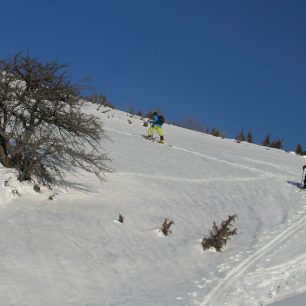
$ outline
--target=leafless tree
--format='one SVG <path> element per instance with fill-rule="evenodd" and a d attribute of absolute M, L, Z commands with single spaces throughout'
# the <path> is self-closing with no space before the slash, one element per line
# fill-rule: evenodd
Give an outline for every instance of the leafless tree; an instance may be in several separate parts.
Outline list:
<path fill-rule="evenodd" d="M 63 168 L 76 166 L 95 174 L 102 180 L 105 172 L 112 171 L 107 165 L 109 160 L 108 156 L 101 151 L 101 141 L 106 138 L 103 129 L 102 122 L 96 117 L 82 113 L 82 102 L 79 98 L 80 86 L 71 84 L 66 74 L 67 65 L 60 64 L 55 61 L 44 63 L 39 60 L 28 55 L 16 54 L 7 59 L 0 60 L 0 161 L 4 166 L 17 169 L 19 173 L 19 180 L 29 180 L 34 176 L 42 183 L 50 187 L 54 184 L 63 184 Z"/>

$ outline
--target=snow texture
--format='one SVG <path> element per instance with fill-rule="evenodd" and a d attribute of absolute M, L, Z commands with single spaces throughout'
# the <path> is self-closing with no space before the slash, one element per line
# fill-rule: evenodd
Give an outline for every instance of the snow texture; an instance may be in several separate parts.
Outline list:
<path fill-rule="evenodd" d="M 86 104 L 84 111 L 97 115 L 103 120 L 106 132 L 111 140 L 104 143 L 105 152 L 109 152 L 115 172 L 107 175 L 107 183 L 101 183 L 92 175 L 76 169 L 66 172 L 67 187 L 51 191 L 43 188 L 41 193 L 36 193 L 31 184 L 18 182 L 14 171 L 0 167 L 0 241 L 1 245 L 0 280 L 0 305 L 11 306 L 102 306 L 179 306 L 198 305 L 203 306 L 272 305 L 276 306 L 299 305 L 306 300 L 306 193 L 296 186 L 300 182 L 305 159 L 283 151 L 227 139 L 223 139 L 165 124 L 164 128 L 166 145 L 150 142 L 141 137 L 147 132 L 139 117 L 106 108 L 97 109 L 96 105 Z M 234 224 L 238 232 L 222 252 L 203 251 L 201 241 L 209 232 L 214 221 L 218 224 L 232 214 L 237 214 L 238 218 Z M 173 219 L 172 234 L 166 237 L 161 234 L 159 230 L 165 218 Z M 118 222 L 119 213 L 125 218 L 123 223 Z"/>

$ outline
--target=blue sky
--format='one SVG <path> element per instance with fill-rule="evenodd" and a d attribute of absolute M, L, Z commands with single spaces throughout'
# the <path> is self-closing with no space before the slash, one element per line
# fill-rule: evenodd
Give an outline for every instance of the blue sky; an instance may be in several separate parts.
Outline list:
<path fill-rule="evenodd" d="M 45 61 L 55 59 L 70 64 L 69 73 L 74 82 L 89 76 L 97 94 L 105 94 L 114 105 L 121 109 L 126 109 L 131 106 L 136 110 L 146 111 L 155 108 L 163 109 L 166 119 L 173 121 L 182 121 L 186 117 L 192 117 L 210 127 L 217 127 L 229 137 L 235 137 L 241 129 L 252 131 L 255 142 L 260 143 L 266 134 L 272 132 L 272 138 L 282 138 L 286 149 L 295 149 L 296 143 L 301 143 L 306 151 L 306 1 L 302 0 L 126 0 L 70 0 L 22 0 L 1 1 L 0 20 L 0 58 L 6 57 L 17 52 L 26 52 Z"/>

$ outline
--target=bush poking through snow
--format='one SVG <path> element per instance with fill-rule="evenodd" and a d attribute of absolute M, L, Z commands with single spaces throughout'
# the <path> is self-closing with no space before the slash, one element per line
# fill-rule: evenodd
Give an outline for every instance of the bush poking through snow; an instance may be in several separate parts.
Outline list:
<path fill-rule="evenodd" d="M 120 214 L 119 213 L 118 222 L 123 223 L 124 223 L 124 217 Z"/>
<path fill-rule="evenodd" d="M 241 143 L 242 141 L 246 141 L 246 139 L 243 129 L 242 129 L 238 135 L 236 137 L 236 139 L 235 137 L 237 143 Z"/>
<path fill-rule="evenodd" d="M 304 152 L 301 144 L 297 144 L 295 152 L 296 154 L 301 156 L 306 154 L 306 151 Z"/>
<path fill-rule="evenodd" d="M 18 196 L 21 197 L 21 195 L 18 191 L 17 189 L 14 189 L 13 188 L 12 193 L 14 196 Z"/>
<path fill-rule="evenodd" d="M 175 224 L 174 221 L 168 218 L 166 218 L 160 230 L 164 235 L 165 236 L 170 236 L 168 235 L 172 234 L 172 229 L 171 231 L 170 227 Z"/>
<path fill-rule="evenodd" d="M 214 127 L 214 129 L 213 127 L 209 133 L 211 135 L 217 137 L 225 138 L 225 135 L 218 129 Z"/>
<path fill-rule="evenodd" d="M 10 186 L 10 183 L 12 179 L 12 177 L 8 178 L 6 181 L 5 179 L 4 186 L 6 187 Z"/>
<path fill-rule="evenodd" d="M 39 193 L 40 193 L 41 189 L 40 191 L 40 186 L 36 184 L 35 184 L 33 188 L 34 190 L 35 191 Z"/>
<path fill-rule="evenodd" d="M 237 228 L 233 229 L 231 229 L 233 226 L 232 222 L 233 223 L 237 217 L 237 215 L 228 216 L 228 220 L 224 221 L 223 220 L 219 228 L 214 221 L 213 225 L 213 229 L 210 232 L 210 236 L 206 238 L 203 238 L 202 243 L 201 243 L 204 251 L 211 248 L 215 248 L 216 251 L 221 252 L 222 249 L 227 243 L 231 238 L 229 237 L 236 235 L 237 233 Z"/>

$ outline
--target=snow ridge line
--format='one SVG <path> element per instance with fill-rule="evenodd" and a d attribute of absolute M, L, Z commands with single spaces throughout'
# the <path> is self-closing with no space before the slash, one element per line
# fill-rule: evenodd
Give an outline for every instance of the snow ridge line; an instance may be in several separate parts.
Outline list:
<path fill-rule="evenodd" d="M 255 253 L 247 258 L 231 270 L 219 283 L 216 287 L 208 293 L 204 301 L 199 306 L 208 306 L 215 305 L 219 304 L 224 301 L 225 296 L 228 294 L 228 290 L 243 276 L 245 272 L 249 267 L 268 253 L 272 249 L 270 248 L 275 248 L 281 243 L 289 237 L 294 234 L 303 227 L 306 223 L 306 216 L 305 211 L 300 220 L 294 223 L 264 246 L 256 251 Z"/>
<path fill-rule="evenodd" d="M 166 147 L 170 147 L 173 149 L 177 150 L 191 154 L 205 158 L 211 160 L 221 163 L 227 164 L 227 165 L 239 167 L 251 171 L 266 175 L 267 176 L 271 177 L 275 177 L 276 175 L 266 172 L 259 170 L 255 168 L 235 163 L 220 159 L 210 156 L 179 147 L 174 145 L 170 145 Z M 128 136 L 137 137 L 135 138 L 144 139 L 141 136 L 125 132 L 123 132 L 110 128 L 105 128 L 103 129 L 107 130 L 120 134 Z"/>

